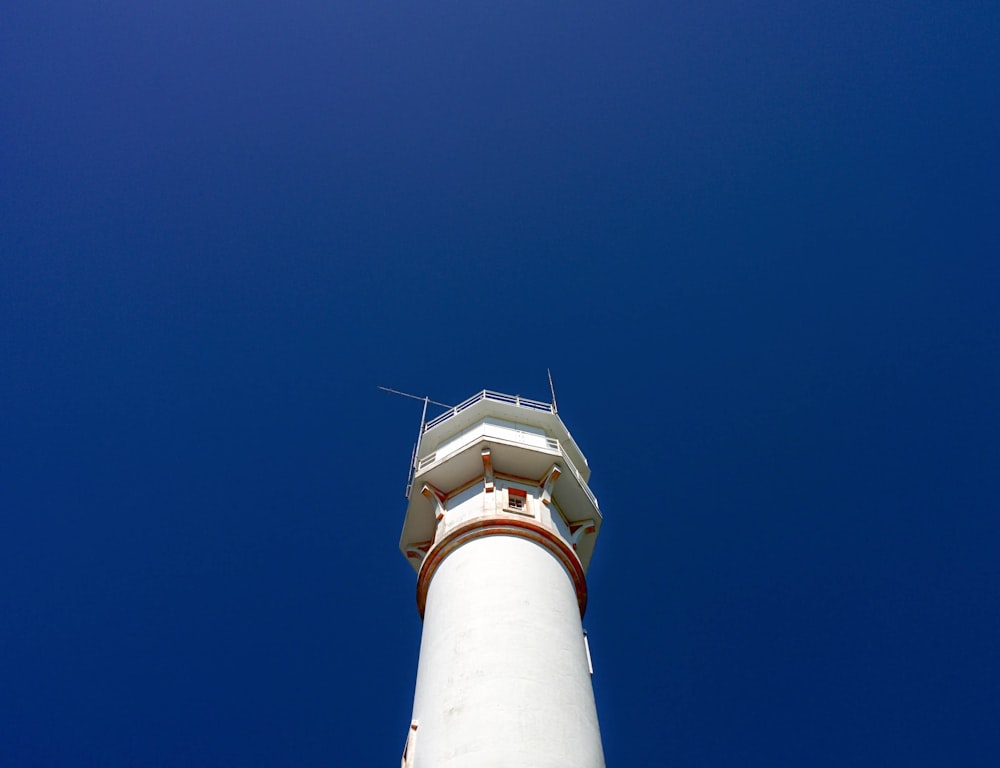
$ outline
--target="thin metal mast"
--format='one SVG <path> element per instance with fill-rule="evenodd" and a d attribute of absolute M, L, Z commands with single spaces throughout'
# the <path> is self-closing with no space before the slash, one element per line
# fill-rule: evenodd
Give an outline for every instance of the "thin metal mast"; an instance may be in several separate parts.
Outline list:
<path fill-rule="evenodd" d="M 411 490 L 417 462 L 419 458 L 419 451 L 426 422 L 426 416 L 428 405 L 432 404 L 450 409 L 452 406 L 433 400 L 426 396 L 421 397 L 377 384 L 377 388 L 386 392 L 422 401 L 423 405 L 420 428 L 417 440 L 413 448 L 406 486 L 404 495 L 408 499 Z"/>

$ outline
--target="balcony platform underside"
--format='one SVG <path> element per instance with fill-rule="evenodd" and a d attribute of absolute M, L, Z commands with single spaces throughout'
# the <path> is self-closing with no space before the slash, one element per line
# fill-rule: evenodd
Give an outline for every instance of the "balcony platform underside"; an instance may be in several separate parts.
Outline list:
<path fill-rule="evenodd" d="M 568 524 L 590 521 L 599 529 L 602 518 L 596 500 L 572 463 L 555 440 L 546 441 L 545 447 L 527 446 L 521 441 L 477 434 L 466 443 L 451 450 L 443 457 L 421 462 L 422 466 L 414 476 L 408 511 L 401 540 L 401 544 L 433 540 L 437 527 L 436 511 L 433 503 L 419 492 L 426 483 L 444 494 L 446 499 L 451 494 L 468 488 L 471 483 L 484 482 L 483 449 L 489 449 L 493 468 L 497 477 L 511 479 L 527 485 L 541 485 L 554 463 L 563 469 L 553 487 L 551 499 Z M 594 537 L 586 537 L 581 543 L 579 554 L 584 563 L 588 563 Z"/>

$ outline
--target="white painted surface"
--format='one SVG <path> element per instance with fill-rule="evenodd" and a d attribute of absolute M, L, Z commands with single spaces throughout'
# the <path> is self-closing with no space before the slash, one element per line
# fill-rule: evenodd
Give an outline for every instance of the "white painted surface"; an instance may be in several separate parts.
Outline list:
<path fill-rule="evenodd" d="M 435 539 L 439 539 L 449 531 L 455 527 L 476 518 L 481 517 L 484 513 L 484 494 L 482 486 L 478 484 L 455 495 L 446 502 L 447 514 L 438 528 Z"/>
<path fill-rule="evenodd" d="M 438 462 L 445 460 L 463 448 L 480 442 L 486 438 L 557 452 L 559 444 L 555 438 L 549 438 L 541 428 L 499 420 L 494 418 L 487 418 L 443 442 L 433 453 L 433 461 Z M 420 457 L 425 465 L 430 463 L 428 454 Z"/>
<path fill-rule="evenodd" d="M 425 612 L 412 720 L 419 724 L 419 741 L 414 758 L 414 768 L 603 768 L 604 760 L 587 656 L 577 601 L 571 578 L 551 552 L 526 539 L 504 535 L 491 535 L 464 543 L 444 559 L 430 583 Z"/>

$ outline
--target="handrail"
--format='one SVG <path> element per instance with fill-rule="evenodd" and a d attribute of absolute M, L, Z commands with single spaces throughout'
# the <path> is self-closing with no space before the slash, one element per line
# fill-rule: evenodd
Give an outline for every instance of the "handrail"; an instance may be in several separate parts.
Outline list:
<path fill-rule="evenodd" d="M 480 392 L 431 420 L 424 423 L 423 430 L 425 432 L 458 414 L 475 404 L 484 400 L 488 400 L 505 403 L 532 410 L 556 413 L 552 404 L 521 397 L 517 395 L 513 396 L 484 389 Z"/>
<path fill-rule="evenodd" d="M 594 506 L 599 510 L 599 504 L 597 499 L 575 465 L 566 453 L 564 449 L 560 446 L 559 450 L 568 467 L 577 480 L 587 496 Z"/>

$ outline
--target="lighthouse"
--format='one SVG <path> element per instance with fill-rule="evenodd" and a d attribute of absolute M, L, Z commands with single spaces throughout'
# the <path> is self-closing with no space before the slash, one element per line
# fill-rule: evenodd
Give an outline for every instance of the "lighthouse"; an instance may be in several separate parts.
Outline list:
<path fill-rule="evenodd" d="M 593 670 L 582 619 L 587 603 L 586 572 L 602 520 L 597 501 L 587 484 L 589 469 L 585 458 L 552 404 L 485 390 L 422 425 L 413 458 L 400 549 L 417 573 L 416 603 L 423 623 L 412 716 L 403 751 L 401 768 L 604 768 L 604 758 L 591 679 Z"/>

